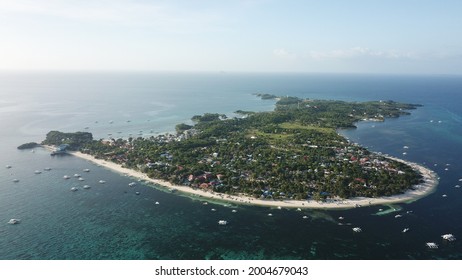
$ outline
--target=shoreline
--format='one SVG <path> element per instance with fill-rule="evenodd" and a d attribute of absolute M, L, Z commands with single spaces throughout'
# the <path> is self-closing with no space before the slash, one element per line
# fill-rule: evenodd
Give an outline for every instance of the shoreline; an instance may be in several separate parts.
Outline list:
<path fill-rule="evenodd" d="M 146 174 L 136 170 L 126 168 L 118 164 L 108 161 L 96 158 L 90 155 L 79 152 L 67 152 L 70 154 L 116 172 L 137 178 L 185 194 L 207 199 L 216 200 L 237 204 L 268 207 L 272 207 L 310 209 L 348 209 L 367 206 L 378 205 L 384 205 L 398 203 L 413 202 L 434 192 L 438 184 L 438 177 L 435 172 L 419 164 L 386 155 L 386 157 L 403 163 L 408 165 L 419 172 L 423 177 L 424 183 L 414 186 L 414 190 L 408 190 L 403 194 L 387 197 L 371 198 L 363 197 L 359 197 L 348 199 L 331 199 L 325 202 L 319 202 L 312 200 L 307 201 L 295 200 L 285 200 L 277 201 L 263 200 L 243 195 L 232 195 L 216 193 L 192 188 L 188 186 L 183 186 L 175 185 L 167 181 L 149 178 Z"/>

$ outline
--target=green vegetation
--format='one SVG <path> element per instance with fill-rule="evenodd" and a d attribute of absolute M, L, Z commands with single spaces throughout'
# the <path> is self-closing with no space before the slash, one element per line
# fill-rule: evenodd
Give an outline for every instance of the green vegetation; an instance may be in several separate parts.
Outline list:
<path fill-rule="evenodd" d="M 344 127 L 354 127 L 355 122 L 363 120 L 383 121 L 387 117 L 396 117 L 409 114 L 406 110 L 415 109 L 417 105 L 397 103 L 392 101 L 356 102 L 331 101 L 302 99 L 295 97 L 282 97 L 277 100 L 275 111 L 247 114 L 245 118 L 228 118 L 221 114 L 206 114 L 192 118 L 196 123 L 193 127 L 182 124 L 177 126 L 177 135 L 166 134 L 155 137 L 124 140 L 120 139 L 107 141 L 89 141 L 90 137 L 77 138 L 51 131 L 47 136 L 46 143 L 61 144 L 65 138 L 68 143 L 80 143 L 82 151 L 104 159 L 113 161 L 144 172 L 151 177 L 166 180 L 176 184 L 205 189 L 228 194 L 243 193 L 257 198 L 268 199 L 311 199 L 322 200 L 328 197 L 336 197 L 347 198 L 361 196 L 374 197 L 400 194 L 420 182 L 421 176 L 409 166 L 373 153 L 357 145 L 351 143 L 336 133 L 336 129 Z"/>
<path fill-rule="evenodd" d="M 254 94 L 259 97 L 263 100 L 268 100 L 277 99 L 278 97 L 278 96 L 270 94 L 258 93 Z"/>
<path fill-rule="evenodd" d="M 175 128 L 176 132 L 179 133 L 183 133 L 183 132 L 192 128 L 193 128 L 193 126 L 182 123 L 175 126 Z"/>
<path fill-rule="evenodd" d="M 21 150 L 24 149 L 32 149 L 38 146 L 41 146 L 38 143 L 34 142 L 28 142 L 30 143 L 26 143 L 19 146 L 16 148 Z"/>
<path fill-rule="evenodd" d="M 88 132 L 83 132 L 67 133 L 56 131 L 51 131 L 46 135 L 46 139 L 41 143 L 44 145 L 54 145 L 58 146 L 64 144 L 69 145 L 68 150 L 77 150 L 85 144 L 91 143 L 93 140 L 92 134 Z"/>
<path fill-rule="evenodd" d="M 226 115 L 222 114 L 218 114 L 206 113 L 203 115 L 196 115 L 191 118 L 192 121 L 197 122 L 210 122 L 217 121 L 222 119 L 226 119 Z"/>

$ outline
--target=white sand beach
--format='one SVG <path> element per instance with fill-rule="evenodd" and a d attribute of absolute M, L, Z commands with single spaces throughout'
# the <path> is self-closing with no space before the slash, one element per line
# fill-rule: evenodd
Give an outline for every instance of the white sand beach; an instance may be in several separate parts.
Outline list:
<path fill-rule="evenodd" d="M 73 155 L 91 162 L 97 165 L 105 167 L 116 172 L 141 179 L 183 193 L 214 200 L 219 200 L 239 204 L 246 204 L 270 207 L 295 208 L 343 209 L 346 209 L 365 206 L 393 204 L 393 203 L 412 202 L 433 192 L 438 184 L 438 178 L 436 173 L 429 169 L 421 165 L 396 158 L 388 157 L 394 160 L 402 162 L 409 165 L 423 175 L 424 183 L 414 186 L 414 190 L 410 190 L 403 194 L 388 197 L 372 198 L 361 197 L 350 199 L 333 199 L 326 202 L 319 202 L 312 200 L 307 201 L 289 200 L 276 201 L 270 200 L 257 199 L 243 195 L 230 195 L 222 194 L 196 189 L 186 186 L 182 186 L 174 185 L 167 181 L 149 178 L 146 174 L 135 170 L 125 168 L 115 163 L 95 158 L 93 156 L 79 152 L 69 152 Z"/>

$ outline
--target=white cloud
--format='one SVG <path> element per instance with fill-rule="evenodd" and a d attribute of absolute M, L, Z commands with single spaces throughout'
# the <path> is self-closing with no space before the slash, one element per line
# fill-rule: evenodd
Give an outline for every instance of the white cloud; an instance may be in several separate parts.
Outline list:
<path fill-rule="evenodd" d="M 273 51 L 273 55 L 280 58 L 289 59 L 293 59 L 297 58 L 297 55 L 283 48 L 278 48 L 280 49 L 274 49 Z"/>
<path fill-rule="evenodd" d="M 364 57 L 374 58 L 397 59 L 418 59 L 419 55 L 413 52 L 408 52 L 393 50 L 373 50 L 368 48 L 358 47 L 347 49 L 341 49 L 329 51 L 309 51 L 307 57 L 318 60 L 339 59 L 359 58 Z"/>

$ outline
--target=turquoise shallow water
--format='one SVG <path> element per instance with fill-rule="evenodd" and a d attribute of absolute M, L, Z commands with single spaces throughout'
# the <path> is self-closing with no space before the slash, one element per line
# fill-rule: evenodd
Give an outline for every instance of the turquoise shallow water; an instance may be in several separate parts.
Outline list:
<path fill-rule="evenodd" d="M 0 136 L 2 140 L 0 164 L 0 259 L 437 259 L 461 259 L 460 240 L 450 243 L 442 240 L 441 235 L 449 232 L 462 239 L 462 225 L 460 215 L 455 214 L 462 209 L 462 189 L 453 188 L 462 176 L 462 114 L 461 103 L 462 81 L 460 77 L 371 76 L 352 75 L 200 74 L 132 73 L 49 73 L 45 74 L 23 73 L 10 74 L 2 73 L 0 77 Z M 46 150 L 18 151 L 15 146 L 30 141 L 40 141 L 49 130 L 57 129 L 67 131 L 88 130 L 98 138 L 137 135 L 147 136 L 173 130 L 176 123 L 188 121 L 192 115 L 210 112 L 231 114 L 236 110 L 272 110 L 273 101 L 262 101 L 253 96 L 255 92 L 329 99 L 355 100 L 359 101 L 389 99 L 405 102 L 421 103 L 425 106 L 413 111 L 412 115 L 379 123 L 358 123 L 358 129 L 340 132 L 350 139 L 374 150 L 427 165 L 441 176 L 440 185 L 435 193 L 414 203 L 391 206 L 377 206 L 341 211 L 306 210 L 302 211 L 216 204 L 168 193 L 140 183 L 134 188 L 127 187 L 132 179 L 71 156 L 51 157 Z M 75 178 L 64 180 L 62 176 L 80 173 L 86 181 L 80 182 Z M 436 242 L 440 247 L 436 250 L 426 249 L 425 242 Z M 387 215 L 377 215 L 379 208 L 396 210 Z M 10 218 L 21 218 L 19 225 L 6 224 Z M 352 231 L 353 226 L 360 226 L 364 231 L 359 234 Z M 338 216 L 345 216 L 344 225 L 338 225 Z M 223 219 L 230 223 L 220 227 L 217 222 Z M 82 188 L 86 183 L 92 187 L 88 191 Z M 80 189 L 75 192 L 69 191 L 74 185 Z M 411 229 L 406 234 L 401 232 L 404 227 Z M 403 214 L 402 218 L 394 218 L 397 213 Z M 42 174 L 34 174 L 34 170 L 41 170 Z M 105 180 L 107 184 L 99 184 L 98 180 Z M 89 173 L 82 172 L 86 168 L 92 169 Z M 405 145 L 409 147 L 403 155 Z"/>

